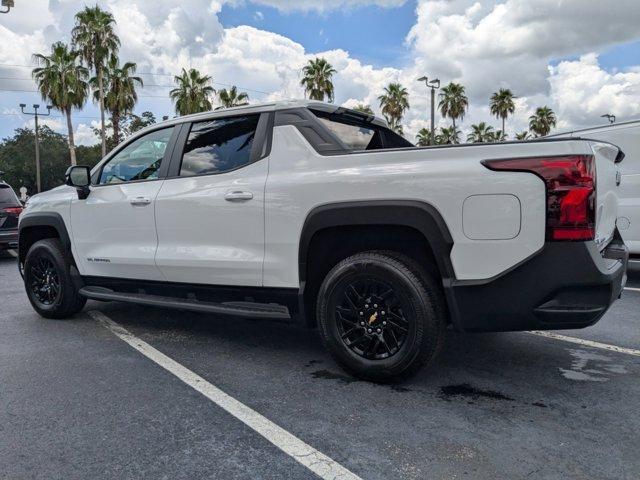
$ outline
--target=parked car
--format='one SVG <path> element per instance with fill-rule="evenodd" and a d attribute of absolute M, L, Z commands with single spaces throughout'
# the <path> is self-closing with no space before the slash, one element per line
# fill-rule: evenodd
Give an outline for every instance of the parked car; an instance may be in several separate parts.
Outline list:
<path fill-rule="evenodd" d="M 357 376 L 382 382 L 409 375 L 434 358 L 444 342 L 446 325 L 468 332 L 581 328 L 597 322 L 623 289 L 628 253 L 616 228 L 619 189 L 616 180 L 622 154 L 614 144 L 580 139 L 565 139 L 416 148 L 373 116 L 319 102 L 298 101 L 249 106 L 182 117 L 151 126 L 121 144 L 93 169 L 79 166 L 68 169 L 66 185 L 32 197 L 20 221 L 19 261 L 23 269 L 27 295 L 35 310 L 46 318 L 66 318 L 82 310 L 87 298 L 255 318 L 294 319 L 320 328 L 322 341 L 340 365 Z"/>
<path fill-rule="evenodd" d="M 576 137 L 591 138 L 612 143 L 621 148 L 625 154 L 625 160 L 621 165 L 621 182 L 619 192 L 619 207 L 618 228 L 630 252 L 630 260 L 640 266 L 640 120 L 635 120 L 557 134 L 553 137 Z"/>
<path fill-rule="evenodd" d="M 6 183 L 0 180 L 0 250 L 4 250 L 12 248 L 17 248 L 18 244 L 18 218 L 23 209 L 22 204 L 11 187 Z"/>

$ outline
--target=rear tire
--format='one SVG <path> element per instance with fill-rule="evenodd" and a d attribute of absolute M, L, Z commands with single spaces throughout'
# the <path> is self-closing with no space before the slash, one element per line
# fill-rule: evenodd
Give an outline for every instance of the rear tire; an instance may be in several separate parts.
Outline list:
<path fill-rule="evenodd" d="M 25 288 L 30 302 L 36 312 L 44 318 L 61 319 L 70 317 L 83 309 L 86 303 L 86 298 L 79 295 L 70 272 L 72 262 L 70 257 L 65 251 L 59 239 L 51 238 L 38 241 L 31 246 L 27 253 L 24 264 L 24 274 Z"/>
<path fill-rule="evenodd" d="M 396 252 L 380 251 L 370 251 L 351 256 L 338 263 L 326 276 L 319 290 L 316 313 L 323 342 L 337 363 L 348 372 L 360 378 L 378 382 L 396 381 L 408 378 L 435 358 L 444 342 L 446 323 L 444 301 L 437 281 L 410 258 Z"/>

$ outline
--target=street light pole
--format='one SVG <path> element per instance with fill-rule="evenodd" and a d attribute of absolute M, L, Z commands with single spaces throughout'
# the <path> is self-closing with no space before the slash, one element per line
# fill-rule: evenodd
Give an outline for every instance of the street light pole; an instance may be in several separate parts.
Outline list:
<path fill-rule="evenodd" d="M 440 79 L 434 79 L 429 81 L 427 76 L 423 76 L 418 79 L 418 81 L 422 82 L 424 81 L 426 86 L 431 89 L 431 117 L 430 140 L 430 145 L 435 145 L 435 90 L 440 88 Z"/>
<path fill-rule="evenodd" d="M 28 115 L 33 115 L 35 119 L 35 150 L 36 172 L 36 182 L 37 192 L 40 193 L 41 191 L 41 170 L 40 166 L 39 143 L 39 131 L 38 116 L 49 116 L 51 113 L 52 106 L 47 106 L 47 114 L 38 113 L 38 109 L 41 107 L 38 103 L 33 105 L 34 112 L 25 112 L 24 109 L 26 106 L 26 104 L 20 104 L 21 110 L 23 114 Z"/>

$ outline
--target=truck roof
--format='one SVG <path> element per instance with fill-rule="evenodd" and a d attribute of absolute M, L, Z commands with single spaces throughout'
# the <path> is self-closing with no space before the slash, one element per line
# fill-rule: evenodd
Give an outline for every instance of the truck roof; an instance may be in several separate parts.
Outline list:
<path fill-rule="evenodd" d="M 150 127 L 156 128 L 160 125 L 164 125 L 168 126 L 187 121 L 206 120 L 204 119 L 226 116 L 230 114 L 241 113 L 260 113 L 297 108 L 310 108 L 324 111 L 332 113 L 340 109 L 355 112 L 354 110 L 334 104 L 314 100 L 300 99 L 285 100 L 270 102 L 263 102 L 242 106 L 227 108 L 222 108 L 194 114 L 177 117 L 154 124 Z M 381 124 L 387 126 L 386 121 L 373 115 L 359 113 L 368 117 L 370 122 Z"/>

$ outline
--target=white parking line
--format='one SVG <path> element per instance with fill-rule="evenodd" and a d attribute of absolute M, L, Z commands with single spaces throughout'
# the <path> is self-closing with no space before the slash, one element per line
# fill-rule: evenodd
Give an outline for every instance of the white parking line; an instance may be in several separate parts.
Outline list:
<path fill-rule="evenodd" d="M 135 336 L 101 312 L 97 311 L 88 311 L 89 315 L 129 345 L 203 395 L 220 407 L 261 435 L 285 453 L 323 479 L 362 480 L 358 476 L 287 431 L 280 427 L 249 407 L 230 396 L 198 375 Z"/>
<path fill-rule="evenodd" d="M 8 253 L 15 258 L 18 258 L 18 254 L 13 250 L 7 250 Z"/>
<path fill-rule="evenodd" d="M 624 287 L 624 290 L 634 291 L 636 292 L 640 292 L 640 288 L 632 287 Z"/>
<path fill-rule="evenodd" d="M 529 333 L 535 335 L 553 339 L 581 345 L 630 355 L 640 356 L 640 350 L 622 347 L 573 337 L 566 336 L 546 331 L 530 331 Z"/>

